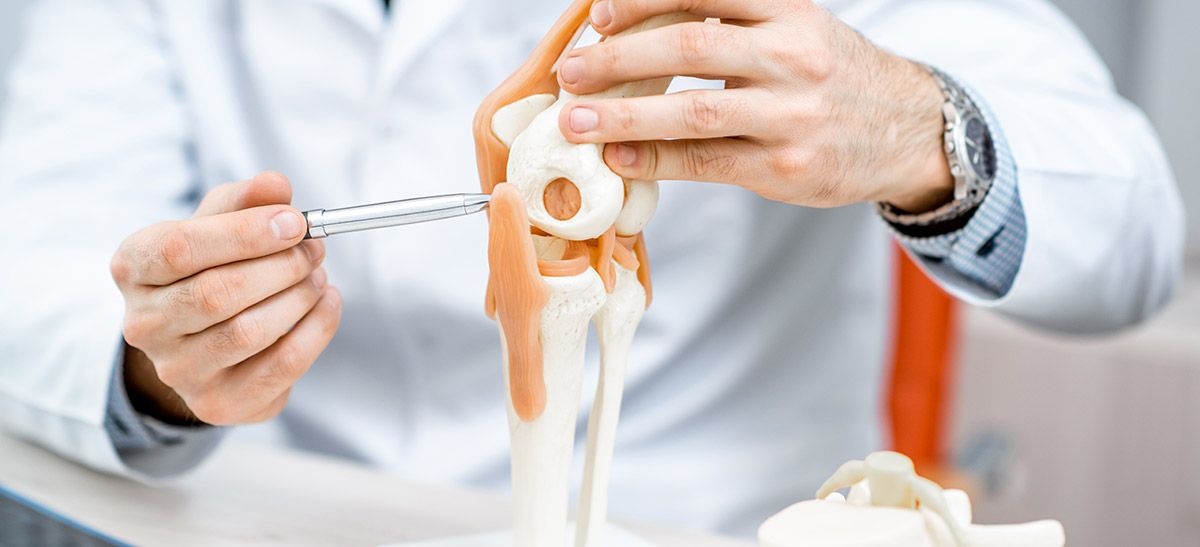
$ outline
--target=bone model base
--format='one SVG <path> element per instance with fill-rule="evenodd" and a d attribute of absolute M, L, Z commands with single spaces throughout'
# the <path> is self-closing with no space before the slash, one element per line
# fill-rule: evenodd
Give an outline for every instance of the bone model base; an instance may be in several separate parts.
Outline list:
<path fill-rule="evenodd" d="M 582 33 L 592 0 L 575 0 L 522 67 L 484 100 L 477 113 L 474 130 L 482 189 L 491 194 L 487 312 L 498 321 L 501 334 L 512 453 L 513 509 L 512 543 L 520 547 L 562 547 L 567 533 L 569 478 L 589 321 L 595 323 L 600 349 L 600 379 L 589 423 L 586 460 L 575 540 L 577 547 L 598 546 L 605 537 L 607 490 L 627 358 L 633 336 L 650 299 L 650 276 L 642 231 L 655 211 L 658 195 L 657 182 L 623 180 L 605 165 L 602 145 L 568 143 L 558 128 L 559 113 L 572 96 L 558 89 L 554 67 Z M 618 86 L 595 96 L 630 97 L 665 93 L 671 78 Z M 623 35 L 698 18 L 682 13 L 654 17 Z"/>
<path fill-rule="evenodd" d="M 971 525 L 971 507 L 969 497 L 962 490 L 943 490 L 933 482 L 917 476 L 910 459 L 896 452 L 877 452 L 860 461 L 852 461 L 840 467 L 818 492 L 817 499 L 795 504 L 767 520 L 757 531 L 761 547 L 840 546 L 877 547 L 1061 547 L 1066 543 L 1061 523 L 1048 520 L 1016 525 Z M 850 487 L 848 496 L 844 497 L 835 490 Z"/>
<path fill-rule="evenodd" d="M 445 538 L 416 542 L 387 545 L 382 547 L 508 547 L 514 545 L 514 538 L 512 532 L 506 530 L 475 535 Z M 623 547 L 654 547 L 653 543 L 640 537 L 635 534 L 615 525 L 609 524 L 604 528 L 602 536 L 603 545 Z M 559 545 L 569 545 L 569 535 L 574 532 L 573 523 L 566 526 L 566 533 Z"/>

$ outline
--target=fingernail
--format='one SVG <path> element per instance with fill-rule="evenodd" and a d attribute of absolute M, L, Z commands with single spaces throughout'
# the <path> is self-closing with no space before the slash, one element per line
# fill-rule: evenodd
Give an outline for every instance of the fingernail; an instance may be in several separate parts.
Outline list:
<path fill-rule="evenodd" d="M 303 220 L 299 214 L 293 211 L 284 211 L 274 216 L 271 221 L 271 228 L 274 234 L 278 239 L 287 240 L 293 239 L 302 235 L 304 230 L 304 224 Z"/>
<path fill-rule="evenodd" d="M 618 163 L 623 167 L 632 167 L 637 161 L 637 151 L 635 147 L 625 144 L 619 144 L 617 147 L 617 155 Z"/>
<path fill-rule="evenodd" d="M 604 27 L 610 24 L 613 19 L 613 12 L 611 4 L 608 0 L 601 0 L 594 3 L 590 12 L 590 19 L 593 26 L 598 27 Z"/>
<path fill-rule="evenodd" d="M 326 273 L 323 268 L 319 268 L 310 273 L 310 279 L 315 288 L 320 289 L 326 285 L 328 279 Z"/>
<path fill-rule="evenodd" d="M 571 111 L 569 120 L 571 130 L 576 133 L 583 133 L 591 131 L 597 128 L 599 123 L 599 116 L 594 110 L 584 107 L 576 107 Z"/>
<path fill-rule="evenodd" d="M 559 68 L 559 74 L 562 81 L 567 84 L 575 84 L 579 82 L 583 76 L 584 66 L 584 62 L 582 58 L 578 56 L 572 56 L 563 61 Z"/>

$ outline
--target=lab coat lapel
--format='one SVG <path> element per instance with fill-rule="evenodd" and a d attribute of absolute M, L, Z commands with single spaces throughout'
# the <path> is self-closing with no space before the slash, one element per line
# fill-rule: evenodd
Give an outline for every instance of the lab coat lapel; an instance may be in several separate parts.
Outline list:
<path fill-rule="evenodd" d="M 385 94 L 397 80 L 432 41 L 436 39 L 465 7 L 469 0 L 394 0 L 392 22 L 388 29 L 381 55 L 379 77 L 374 91 L 377 96 Z"/>

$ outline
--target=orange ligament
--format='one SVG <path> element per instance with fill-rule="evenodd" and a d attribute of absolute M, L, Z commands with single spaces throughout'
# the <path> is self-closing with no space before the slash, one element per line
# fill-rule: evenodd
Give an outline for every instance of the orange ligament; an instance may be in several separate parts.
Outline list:
<path fill-rule="evenodd" d="M 550 293 L 538 270 L 534 246 L 529 234 L 525 205 L 518 191 L 506 183 L 494 187 L 490 206 L 490 232 L 488 254 L 490 270 L 489 285 L 494 290 L 492 299 L 496 316 L 503 329 L 508 355 L 510 396 L 514 412 L 524 421 L 534 420 L 545 410 L 546 398 L 542 351 L 539 334 L 541 311 L 549 299 Z"/>

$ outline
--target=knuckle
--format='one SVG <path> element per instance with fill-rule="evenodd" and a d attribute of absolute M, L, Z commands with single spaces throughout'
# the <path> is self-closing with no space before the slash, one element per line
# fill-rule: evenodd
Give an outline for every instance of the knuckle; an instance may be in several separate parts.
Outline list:
<path fill-rule="evenodd" d="M 133 267 L 128 247 L 128 243 L 123 243 L 114 254 L 110 262 L 110 273 L 114 281 L 119 285 L 124 285 L 130 282 L 133 278 Z"/>
<path fill-rule="evenodd" d="M 627 101 L 616 101 L 613 103 L 615 106 L 613 113 L 618 125 L 622 130 L 629 131 L 636 129 L 639 117 Z"/>
<path fill-rule="evenodd" d="M 733 156 L 719 153 L 711 144 L 700 140 L 684 148 L 683 158 L 685 170 L 694 175 L 705 178 L 725 178 L 732 174 L 737 161 Z"/>
<path fill-rule="evenodd" d="M 717 25 L 713 25 L 702 23 L 692 23 L 694 24 L 680 25 L 677 48 L 682 62 L 687 66 L 695 66 L 704 64 L 714 56 L 719 45 L 722 32 Z"/>
<path fill-rule="evenodd" d="M 311 273 L 316 267 L 309 258 L 308 253 L 300 246 L 296 246 L 287 251 L 285 268 L 291 279 L 298 280 L 303 278 Z"/>
<path fill-rule="evenodd" d="M 793 101 L 787 108 L 787 117 L 797 124 L 813 127 L 821 125 L 830 115 L 832 109 L 825 99 L 823 95 L 817 94 L 806 98 Z"/>
<path fill-rule="evenodd" d="M 725 110 L 718 100 L 714 99 L 710 94 L 698 93 L 692 95 L 687 102 L 685 124 L 688 130 L 695 134 L 705 135 L 721 129 L 724 125 L 726 116 Z"/>
<path fill-rule="evenodd" d="M 828 80 L 833 74 L 835 67 L 834 56 L 826 48 L 815 48 L 806 52 L 802 66 L 805 74 L 812 81 L 820 82 Z"/>
<path fill-rule="evenodd" d="M 297 349 L 289 345 L 281 345 L 278 352 L 268 363 L 267 377 L 276 385 L 281 384 L 290 385 L 306 368 L 306 360 Z"/>
<path fill-rule="evenodd" d="M 206 275 L 201 275 L 190 285 L 192 294 L 188 295 L 191 303 L 200 313 L 207 317 L 211 317 L 227 315 L 231 308 L 235 293 L 225 275 L 211 271 Z"/>
<path fill-rule="evenodd" d="M 256 413 L 250 416 L 246 420 L 247 422 L 258 423 L 267 421 L 279 415 L 284 409 L 289 401 L 292 389 L 289 387 L 274 399 L 268 402 Z"/>
<path fill-rule="evenodd" d="M 217 354 L 235 353 L 255 346 L 258 341 L 262 339 L 263 331 L 261 324 L 249 316 L 243 314 L 226 321 L 214 331 L 210 341 L 210 350 Z"/>
<path fill-rule="evenodd" d="M 257 216 L 250 214 L 237 214 L 231 222 L 230 231 L 232 242 L 238 249 L 244 253 L 250 252 L 256 248 L 258 242 L 266 240 L 274 235 L 269 233 Z"/>
<path fill-rule="evenodd" d="M 601 70 L 594 72 L 598 74 L 608 74 L 620 69 L 622 65 L 624 58 L 620 47 L 611 42 L 601 42 L 593 47 L 590 52 L 596 57 Z"/>
<path fill-rule="evenodd" d="M 776 177 L 788 180 L 804 179 L 810 167 L 810 162 L 806 155 L 791 149 L 783 149 L 771 153 L 768 160 L 771 171 Z"/>
<path fill-rule="evenodd" d="M 836 67 L 834 52 L 822 45 L 811 43 L 811 40 L 802 39 L 798 41 L 779 40 L 763 47 L 762 56 L 768 66 L 783 67 L 787 74 L 796 75 L 807 81 L 819 83 L 828 80 L 832 75 Z"/>
<path fill-rule="evenodd" d="M 193 314 L 196 307 L 195 300 L 195 292 L 194 287 L 195 281 L 190 282 L 176 283 L 167 290 L 166 297 L 166 310 L 172 317 L 189 316 Z"/>
<path fill-rule="evenodd" d="M 158 256 L 163 266 L 172 274 L 182 274 L 187 272 L 192 260 L 194 250 L 190 238 L 185 230 L 175 225 L 166 231 L 160 238 L 158 242 Z"/>
<path fill-rule="evenodd" d="M 710 150 L 706 144 L 700 143 L 696 143 L 691 146 L 685 147 L 683 157 L 686 172 L 696 175 L 703 175 L 707 171 L 709 162 Z"/>
<path fill-rule="evenodd" d="M 157 321 L 154 321 L 149 315 L 140 313 L 129 313 L 124 319 L 122 327 L 122 332 L 125 339 L 129 344 L 135 347 L 142 348 L 150 343 L 154 334 L 159 328 Z"/>
<path fill-rule="evenodd" d="M 663 142 L 659 141 L 657 142 L 652 142 L 643 148 L 645 155 L 644 161 L 640 162 L 641 164 L 638 174 L 629 178 L 635 178 L 651 180 L 659 180 L 661 171 L 660 166 L 660 159 L 666 151 Z"/>
<path fill-rule="evenodd" d="M 201 203 L 201 207 L 210 206 L 215 203 L 219 203 L 227 199 L 227 196 L 233 196 L 237 189 L 237 184 L 232 182 L 225 182 L 213 187 L 204 197 Z"/>
<path fill-rule="evenodd" d="M 780 67 L 786 70 L 792 70 L 804 62 L 796 44 L 785 40 L 775 40 L 769 42 L 761 47 L 760 52 L 761 58 L 765 61 L 762 65 L 773 67 Z"/>

